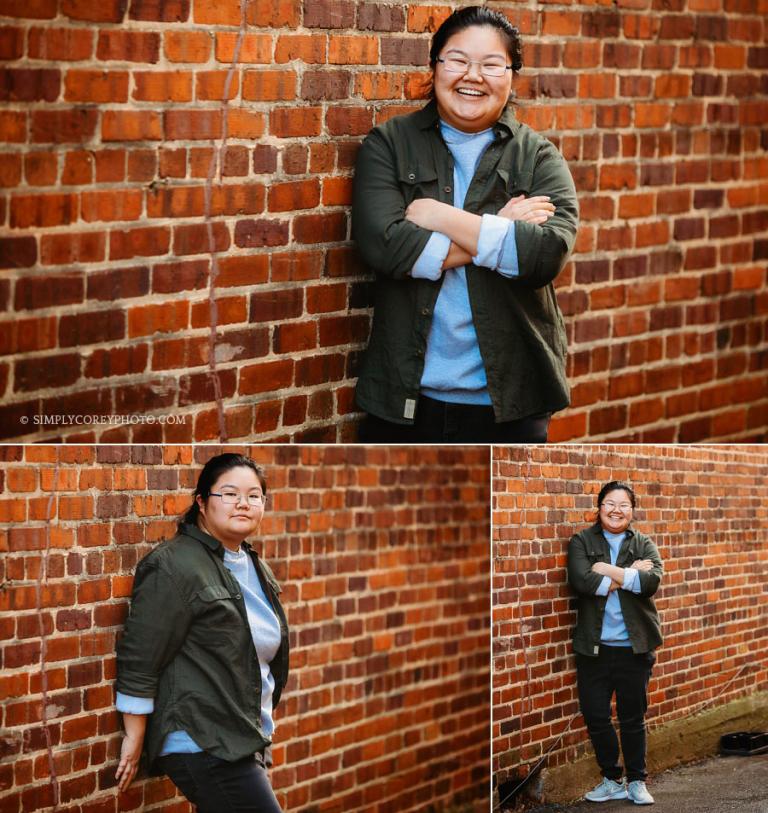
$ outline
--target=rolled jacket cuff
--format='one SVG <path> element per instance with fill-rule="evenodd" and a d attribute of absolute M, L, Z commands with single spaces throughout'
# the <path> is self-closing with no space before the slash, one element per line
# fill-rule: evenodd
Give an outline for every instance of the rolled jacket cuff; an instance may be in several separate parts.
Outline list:
<path fill-rule="evenodd" d="M 424 248 L 412 268 L 411 277 L 434 280 L 439 279 L 442 273 L 442 266 L 450 250 L 451 241 L 448 236 L 440 232 L 433 232 Z"/>
<path fill-rule="evenodd" d="M 508 232 L 511 221 L 498 215 L 482 214 L 480 232 L 478 238 L 477 254 L 472 259 L 474 264 L 496 270 L 504 241 Z"/>
<path fill-rule="evenodd" d="M 116 708 L 120 713 L 137 714 L 151 714 L 154 710 L 154 699 L 129 696 L 118 691 L 116 694 Z"/>
<path fill-rule="evenodd" d="M 595 593 L 595 595 L 604 596 L 608 596 L 611 582 L 611 578 L 607 576 L 603 576 L 602 580 Z"/>

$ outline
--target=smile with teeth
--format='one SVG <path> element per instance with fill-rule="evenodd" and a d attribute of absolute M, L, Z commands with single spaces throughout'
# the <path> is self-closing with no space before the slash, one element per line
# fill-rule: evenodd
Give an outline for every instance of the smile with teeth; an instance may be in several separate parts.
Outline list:
<path fill-rule="evenodd" d="M 478 97 L 486 95 L 484 92 L 475 89 L 465 88 L 458 88 L 456 93 L 469 96 Z"/>

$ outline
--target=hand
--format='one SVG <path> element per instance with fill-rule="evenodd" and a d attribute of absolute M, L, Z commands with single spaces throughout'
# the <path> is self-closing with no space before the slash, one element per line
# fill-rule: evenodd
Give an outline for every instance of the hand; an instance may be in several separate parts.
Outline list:
<path fill-rule="evenodd" d="M 498 215 L 514 221 L 517 220 L 541 225 L 555 214 L 555 206 L 550 201 L 549 196 L 535 196 L 526 199 L 522 194 L 514 198 L 510 199 L 498 213 Z"/>
<path fill-rule="evenodd" d="M 603 562 L 595 562 L 590 569 L 594 572 L 603 576 L 609 576 L 608 568 L 610 567 L 607 563 Z"/>
<path fill-rule="evenodd" d="M 115 778 L 118 782 L 118 789 L 121 793 L 126 790 L 133 780 L 137 772 L 143 744 L 143 738 L 139 739 L 130 735 L 125 735 L 122 742 L 121 749 L 120 760 L 116 771 Z"/>
<path fill-rule="evenodd" d="M 647 572 L 652 570 L 654 565 L 652 561 L 648 559 L 642 560 L 636 560 L 631 566 L 631 568 L 636 570 L 643 571 Z"/>
<path fill-rule="evenodd" d="M 609 593 L 619 589 L 621 589 L 621 585 L 617 582 L 615 580 L 611 580 L 611 584 L 609 586 Z"/>
<path fill-rule="evenodd" d="M 431 198 L 420 198 L 412 201 L 407 208 L 405 214 L 405 219 L 422 228 L 433 231 L 440 231 L 440 215 L 444 213 L 445 208 L 452 209 L 450 205 Z"/>

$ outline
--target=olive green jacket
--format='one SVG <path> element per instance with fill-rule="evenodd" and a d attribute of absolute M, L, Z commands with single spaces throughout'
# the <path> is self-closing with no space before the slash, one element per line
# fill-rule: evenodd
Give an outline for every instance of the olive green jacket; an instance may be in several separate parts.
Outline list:
<path fill-rule="evenodd" d="M 239 583 L 222 562 L 224 550 L 219 541 L 193 525 L 185 524 L 174 538 L 157 546 L 137 565 L 129 614 L 117 650 L 117 691 L 135 697 L 154 698 L 154 710 L 148 719 L 144 749 L 150 772 L 167 734 L 182 729 L 205 751 L 230 762 L 264 749 L 271 742 L 261 729 L 261 672 Z M 276 613 L 281 629 L 281 645 L 270 667 L 274 677 L 273 708 L 277 705 L 288 675 L 289 648 L 287 622 L 278 598 L 280 589 L 270 569 L 245 542 L 263 588 Z"/>
<path fill-rule="evenodd" d="M 566 332 L 552 284 L 573 248 L 578 224 L 578 207 L 574 184 L 566 163 L 553 144 L 515 119 L 512 107 L 508 106 L 495 126 L 495 139 L 482 155 L 465 198 L 464 209 L 480 215 L 497 212 L 515 195 L 549 195 L 557 210 L 544 226 L 516 221 L 515 231 L 520 277 L 510 279 L 491 269 L 467 264 L 466 277 L 473 318 L 496 421 L 506 421 L 563 409 L 569 401 L 565 372 Z M 374 315 L 369 345 L 362 362 L 356 393 L 358 406 L 370 413 L 400 424 L 413 423 L 432 315 L 442 282 L 409 277 L 410 271 L 433 233 L 404 219 L 405 210 L 413 199 L 429 197 L 453 205 L 453 158 L 440 133 L 436 103 L 432 101 L 416 113 L 395 117 L 373 129 L 362 144 L 357 161 L 353 191 L 352 234 L 365 263 L 376 272 Z"/>
<path fill-rule="evenodd" d="M 568 580 L 578 597 L 578 609 L 577 622 L 573 637 L 574 651 L 583 655 L 596 656 L 599 651 L 604 612 L 607 598 L 595 594 L 604 577 L 590 570 L 597 561 L 611 564 L 610 548 L 603 534 L 601 525 L 597 523 L 573 536 L 568 546 Z M 663 573 L 663 565 L 657 548 L 647 536 L 628 528 L 615 564 L 619 567 L 629 567 L 635 560 L 648 559 L 654 563 L 651 571 L 639 571 L 640 594 L 621 589 L 617 590 L 624 620 L 633 650 L 636 654 L 652 651 L 663 642 L 658 614 L 652 598 L 659 586 Z"/>

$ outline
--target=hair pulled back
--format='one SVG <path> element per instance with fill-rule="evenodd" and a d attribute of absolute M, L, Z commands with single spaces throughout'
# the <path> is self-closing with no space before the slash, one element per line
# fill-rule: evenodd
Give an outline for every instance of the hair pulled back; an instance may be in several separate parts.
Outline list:
<path fill-rule="evenodd" d="M 634 491 L 627 483 L 620 481 L 611 481 L 602 486 L 597 498 L 597 505 L 598 511 L 605 497 L 608 493 L 614 490 L 624 490 L 628 495 L 633 508 L 634 509 L 636 505 L 636 499 Z"/>
<path fill-rule="evenodd" d="M 467 6 L 453 12 L 441 25 L 433 36 L 429 55 L 430 65 L 434 70 L 437 58 L 448 40 L 455 34 L 461 31 L 474 26 L 485 26 L 494 28 L 500 33 L 504 41 L 511 65 L 514 72 L 518 72 L 523 67 L 522 56 L 522 45 L 519 31 L 502 13 L 479 6 Z"/>
<path fill-rule="evenodd" d="M 249 468 L 254 471 L 258 478 L 264 495 L 268 494 L 265 474 L 263 468 L 250 458 L 244 455 L 232 453 L 225 453 L 213 457 L 207 461 L 199 475 L 193 498 L 193 503 L 182 516 L 179 522 L 179 527 L 183 523 L 197 525 L 200 509 L 197 499 L 198 495 L 206 503 L 214 485 L 223 474 L 232 469 L 242 467 Z"/>

